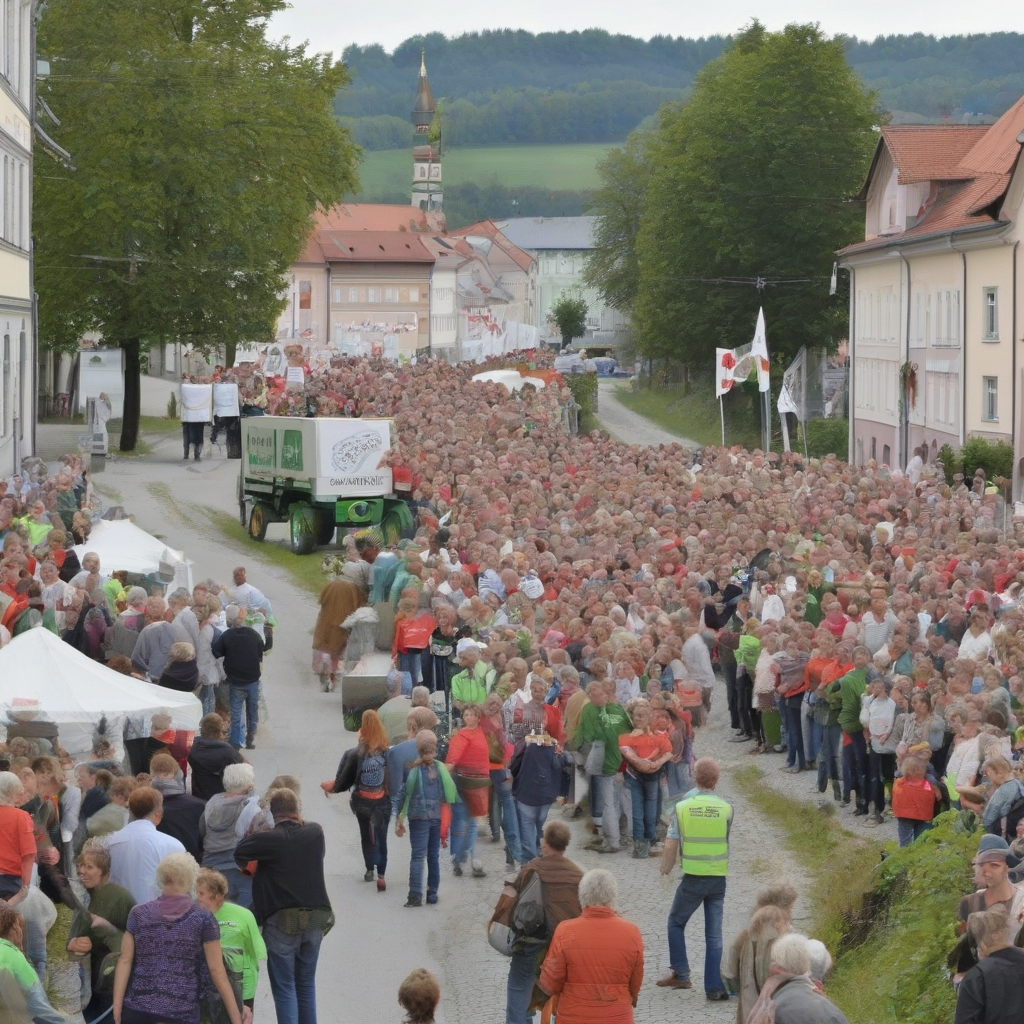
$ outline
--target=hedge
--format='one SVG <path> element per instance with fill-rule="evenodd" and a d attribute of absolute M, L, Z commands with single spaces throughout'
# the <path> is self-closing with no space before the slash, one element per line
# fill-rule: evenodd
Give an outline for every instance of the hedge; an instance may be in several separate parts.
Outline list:
<path fill-rule="evenodd" d="M 992 481 L 998 476 L 1010 479 L 1013 474 L 1014 453 L 1013 446 L 1007 441 L 992 441 L 979 437 L 971 437 L 957 453 L 947 444 L 942 446 L 937 453 L 937 459 L 943 466 L 947 483 L 952 485 L 955 474 L 962 473 L 968 486 L 978 468 L 983 469 L 987 481 Z"/>
<path fill-rule="evenodd" d="M 572 393 L 577 404 L 580 408 L 580 420 L 597 415 L 598 409 L 598 378 L 596 373 L 584 373 L 580 374 L 566 374 L 562 377 L 566 385 Z"/>
<path fill-rule="evenodd" d="M 848 436 L 849 424 L 846 418 L 813 419 L 806 423 L 808 455 L 813 458 L 821 458 L 834 453 L 841 461 L 848 461 Z M 799 447 L 794 443 L 793 448 Z"/>

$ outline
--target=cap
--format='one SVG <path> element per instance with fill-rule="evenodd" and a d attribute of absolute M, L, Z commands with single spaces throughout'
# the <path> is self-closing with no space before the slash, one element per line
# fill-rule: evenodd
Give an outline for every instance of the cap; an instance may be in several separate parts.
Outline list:
<path fill-rule="evenodd" d="M 483 650 L 486 645 L 470 638 L 463 638 L 458 641 L 456 647 L 456 653 L 459 655 L 470 649 Z"/>
<path fill-rule="evenodd" d="M 974 863 L 975 865 L 995 861 L 1005 861 L 1014 867 L 1019 861 L 1012 853 L 1008 844 L 1001 836 L 987 834 L 982 836 Z"/>

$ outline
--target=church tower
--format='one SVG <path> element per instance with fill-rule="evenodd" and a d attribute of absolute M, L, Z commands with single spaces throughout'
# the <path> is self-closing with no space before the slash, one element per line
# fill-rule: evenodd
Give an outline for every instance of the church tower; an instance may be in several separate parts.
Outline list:
<path fill-rule="evenodd" d="M 442 207 L 443 193 L 441 171 L 441 139 L 439 126 L 433 131 L 436 106 L 430 87 L 425 66 L 425 50 L 421 54 L 421 64 L 418 89 L 412 120 L 414 126 L 413 177 L 411 193 L 412 206 L 427 212 L 440 211 Z"/>

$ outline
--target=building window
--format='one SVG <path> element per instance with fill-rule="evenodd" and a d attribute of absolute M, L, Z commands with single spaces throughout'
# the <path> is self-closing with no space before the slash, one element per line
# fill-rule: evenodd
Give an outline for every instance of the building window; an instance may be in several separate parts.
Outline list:
<path fill-rule="evenodd" d="M 998 289 L 994 287 L 985 287 L 983 291 L 983 340 L 999 340 L 998 309 Z"/>
<path fill-rule="evenodd" d="M 359 292 L 358 288 L 350 287 L 348 290 L 348 301 L 351 303 L 355 303 L 359 301 Z"/>
<path fill-rule="evenodd" d="M 299 294 L 299 309 L 311 309 L 311 281 L 300 281 L 298 286 Z"/>
<path fill-rule="evenodd" d="M 333 300 L 335 304 L 341 304 L 343 291 L 341 287 L 335 287 L 333 290 Z"/>
<path fill-rule="evenodd" d="M 419 302 L 419 291 L 418 287 L 409 287 L 409 297 L 408 301 L 413 302 Z"/>
<path fill-rule="evenodd" d="M 381 288 L 377 287 L 369 287 L 367 290 L 367 301 L 370 303 L 380 303 Z"/>
<path fill-rule="evenodd" d="M 873 460 L 877 458 L 877 439 L 873 436 L 871 440 L 870 453 L 871 451 L 870 458 Z"/>
<path fill-rule="evenodd" d="M 384 289 L 385 293 L 385 302 L 390 303 L 399 303 L 399 289 L 396 287 L 389 287 Z"/>
<path fill-rule="evenodd" d="M 989 422 L 998 422 L 998 378 L 993 376 L 985 376 L 983 380 L 982 413 L 982 419 Z"/>
<path fill-rule="evenodd" d="M 883 453 L 882 457 L 883 465 L 888 466 L 890 465 L 891 454 L 891 450 L 889 445 L 883 445 Z"/>

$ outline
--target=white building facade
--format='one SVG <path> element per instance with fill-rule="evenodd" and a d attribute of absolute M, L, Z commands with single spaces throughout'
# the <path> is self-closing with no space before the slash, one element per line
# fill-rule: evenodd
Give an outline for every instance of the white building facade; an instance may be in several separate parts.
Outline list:
<path fill-rule="evenodd" d="M 628 318 L 605 303 L 597 291 L 582 284 L 587 259 L 594 247 L 593 236 L 596 218 L 588 216 L 572 217 L 539 217 L 517 218 L 497 223 L 503 234 L 518 247 L 534 256 L 537 262 L 536 293 L 532 323 L 540 330 L 542 337 L 558 340 L 557 332 L 546 320 L 551 307 L 563 293 L 568 291 L 581 294 L 588 306 L 587 339 L 582 339 L 576 344 L 615 345 L 623 341 L 628 325 Z"/>
<path fill-rule="evenodd" d="M 25 0 L 0 0 L 0 477 L 11 475 L 22 459 L 34 453 L 36 410 L 36 343 L 31 246 L 32 143 L 34 94 L 34 38 L 33 3 Z"/>

